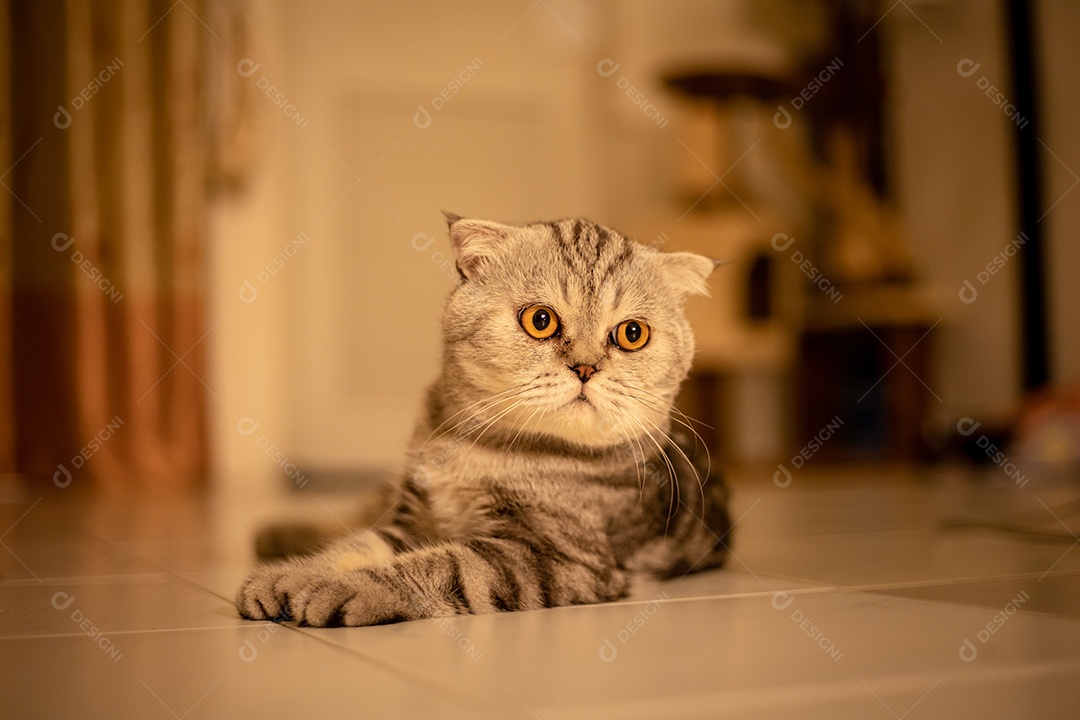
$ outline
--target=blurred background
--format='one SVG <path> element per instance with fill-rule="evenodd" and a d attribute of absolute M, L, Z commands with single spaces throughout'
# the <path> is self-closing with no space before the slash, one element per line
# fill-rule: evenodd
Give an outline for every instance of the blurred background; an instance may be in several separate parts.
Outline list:
<path fill-rule="evenodd" d="M 749 0 L 648 2 L 380 2 L 3 0 L 0 15 L 0 363 L 0 472 L 44 488 L 82 487 L 117 493 L 213 487 L 240 490 L 270 484 L 307 489 L 392 468 L 399 462 L 424 390 L 439 369 L 441 305 L 456 279 L 441 211 L 513 222 L 585 215 L 664 250 L 689 249 L 731 261 L 712 277 L 713 294 L 690 307 L 701 347 L 681 402 L 719 456 L 783 485 L 800 467 L 825 463 L 982 463 L 1007 484 L 1072 472 L 1080 462 L 1080 285 L 1074 277 L 1080 268 L 1080 140 L 1077 136 L 1080 5 L 1064 0 L 1025 3 L 972 0 Z"/>

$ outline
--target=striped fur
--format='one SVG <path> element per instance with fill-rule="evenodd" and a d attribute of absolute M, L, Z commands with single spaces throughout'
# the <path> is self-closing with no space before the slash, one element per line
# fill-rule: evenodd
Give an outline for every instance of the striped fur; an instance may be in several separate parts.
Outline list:
<path fill-rule="evenodd" d="M 291 619 L 310 626 L 365 625 L 461 614 L 524 610 L 614 600 L 626 593 L 631 571 L 669 577 L 723 564 L 730 528 L 725 485 L 710 469 L 701 447 L 672 427 L 690 428 L 671 404 L 693 356 L 693 338 L 682 311 L 686 295 L 703 292 L 714 262 L 688 253 L 660 253 L 586 219 L 513 226 L 447 215 L 461 278 L 445 309 L 443 372 L 430 390 L 395 494 L 398 499 L 382 524 L 339 539 L 317 554 L 257 567 L 240 588 L 236 603 L 242 616 L 252 619 Z M 521 310 L 536 303 L 552 308 L 560 320 L 560 332 L 544 341 L 528 336 L 518 322 Z M 621 350 L 611 340 L 614 327 L 630 318 L 649 325 L 649 342 L 635 353 Z M 596 369 L 585 382 L 573 368 L 583 364 Z"/>

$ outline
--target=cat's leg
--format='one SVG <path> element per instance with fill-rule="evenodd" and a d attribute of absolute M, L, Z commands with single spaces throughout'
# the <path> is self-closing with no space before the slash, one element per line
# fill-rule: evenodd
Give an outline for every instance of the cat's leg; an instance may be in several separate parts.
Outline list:
<path fill-rule="evenodd" d="M 255 551 L 260 561 L 266 562 L 296 556 L 309 555 L 322 549 L 342 535 L 343 531 L 340 525 L 334 526 L 327 523 L 320 524 L 312 522 L 278 522 L 261 528 L 256 532 Z"/>
<path fill-rule="evenodd" d="M 728 510 L 728 491 L 721 475 L 708 474 L 702 485 L 698 487 L 695 476 L 692 482 L 684 478 L 676 498 L 671 499 L 671 513 L 668 519 L 667 500 L 660 503 L 661 512 L 665 513 L 664 523 L 666 532 L 644 543 L 623 562 L 628 570 L 645 573 L 661 578 L 680 577 L 690 573 L 723 566 L 730 554 L 732 524 Z"/>
<path fill-rule="evenodd" d="M 391 560 L 397 552 L 404 551 L 407 545 L 395 528 L 374 528 L 361 531 L 355 531 L 313 554 L 265 563 L 251 572 L 238 593 L 237 606 L 243 616 L 252 619 L 289 619 L 291 609 L 283 599 L 288 597 L 287 590 L 294 588 L 305 579 L 331 578 L 359 567 Z"/>
<path fill-rule="evenodd" d="M 388 483 L 376 489 L 362 490 L 358 510 L 347 518 L 348 527 L 335 516 L 334 521 L 296 521 L 274 522 L 266 525 L 257 531 L 255 542 L 256 555 L 263 563 L 304 555 L 309 555 L 325 549 L 335 542 L 350 535 L 349 527 L 370 527 L 378 525 L 397 501 L 400 492 L 394 484 Z"/>
<path fill-rule="evenodd" d="M 612 600 L 625 594 L 628 583 L 602 538 L 590 538 L 591 545 L 580 544 L 580 537 L 519 537 L 478 538 L 463 542 L 445 542 L 372 559 L 334 548 L 319 555 L 257 569 L 242 586 L 236 600 L 241 615 L 250 619 L 293 619 L 310 626 L 367 625 L 450 615 L 519 610 Z M 380 531 L 368 533 L 379 540 L 367 542 L 373 549 L 386 542 Z"/>

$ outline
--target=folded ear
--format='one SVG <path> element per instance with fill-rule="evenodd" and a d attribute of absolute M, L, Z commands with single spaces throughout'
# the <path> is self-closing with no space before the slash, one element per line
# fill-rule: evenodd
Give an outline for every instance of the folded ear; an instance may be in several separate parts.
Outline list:
<path fill-rule="evenodd" d="M 472 280 L 482 275 L 485 266 L 491 262 L 511 231 L 512 227 L 493 222 L 462 217 L 443 211 L 448 223 L 452 246 L 456 256 L 458 270 L 466 280 Z"/>
<path fill-rule="evenodd" d="M 698 295 L 708 295 L 707 279 L 717 267 L 725 262 L 697 254 L 688 252 L 672 252 L 670 253 L 660 253 L 656 256 L 661 262 L 667 275 L 676 289 L 682 292 L 684 296 L 693 294 Z"/>

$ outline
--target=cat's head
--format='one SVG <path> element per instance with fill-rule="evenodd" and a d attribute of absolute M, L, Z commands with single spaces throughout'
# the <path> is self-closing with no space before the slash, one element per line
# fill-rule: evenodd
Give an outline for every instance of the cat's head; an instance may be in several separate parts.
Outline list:
<path fill-rule="evenodd" d="M 663 253 L 583 218 L 516 226 L 448 215 L 450 235 L 462 281 L 448 299 L 444 319 L 445 348 L 442 389 L 449 412 L 460 412 L 478 433 L 483 422 L 501 435 L 521 431 L 553 436 L 576 445 L 591 447 L 611 446 L 668 430 L 672 402 L 691 365 L 695 343 L 683 310 L 687 295 L 706 293 L 706 280 L 717 264 L 709 258 L 686 252 Z"/>

